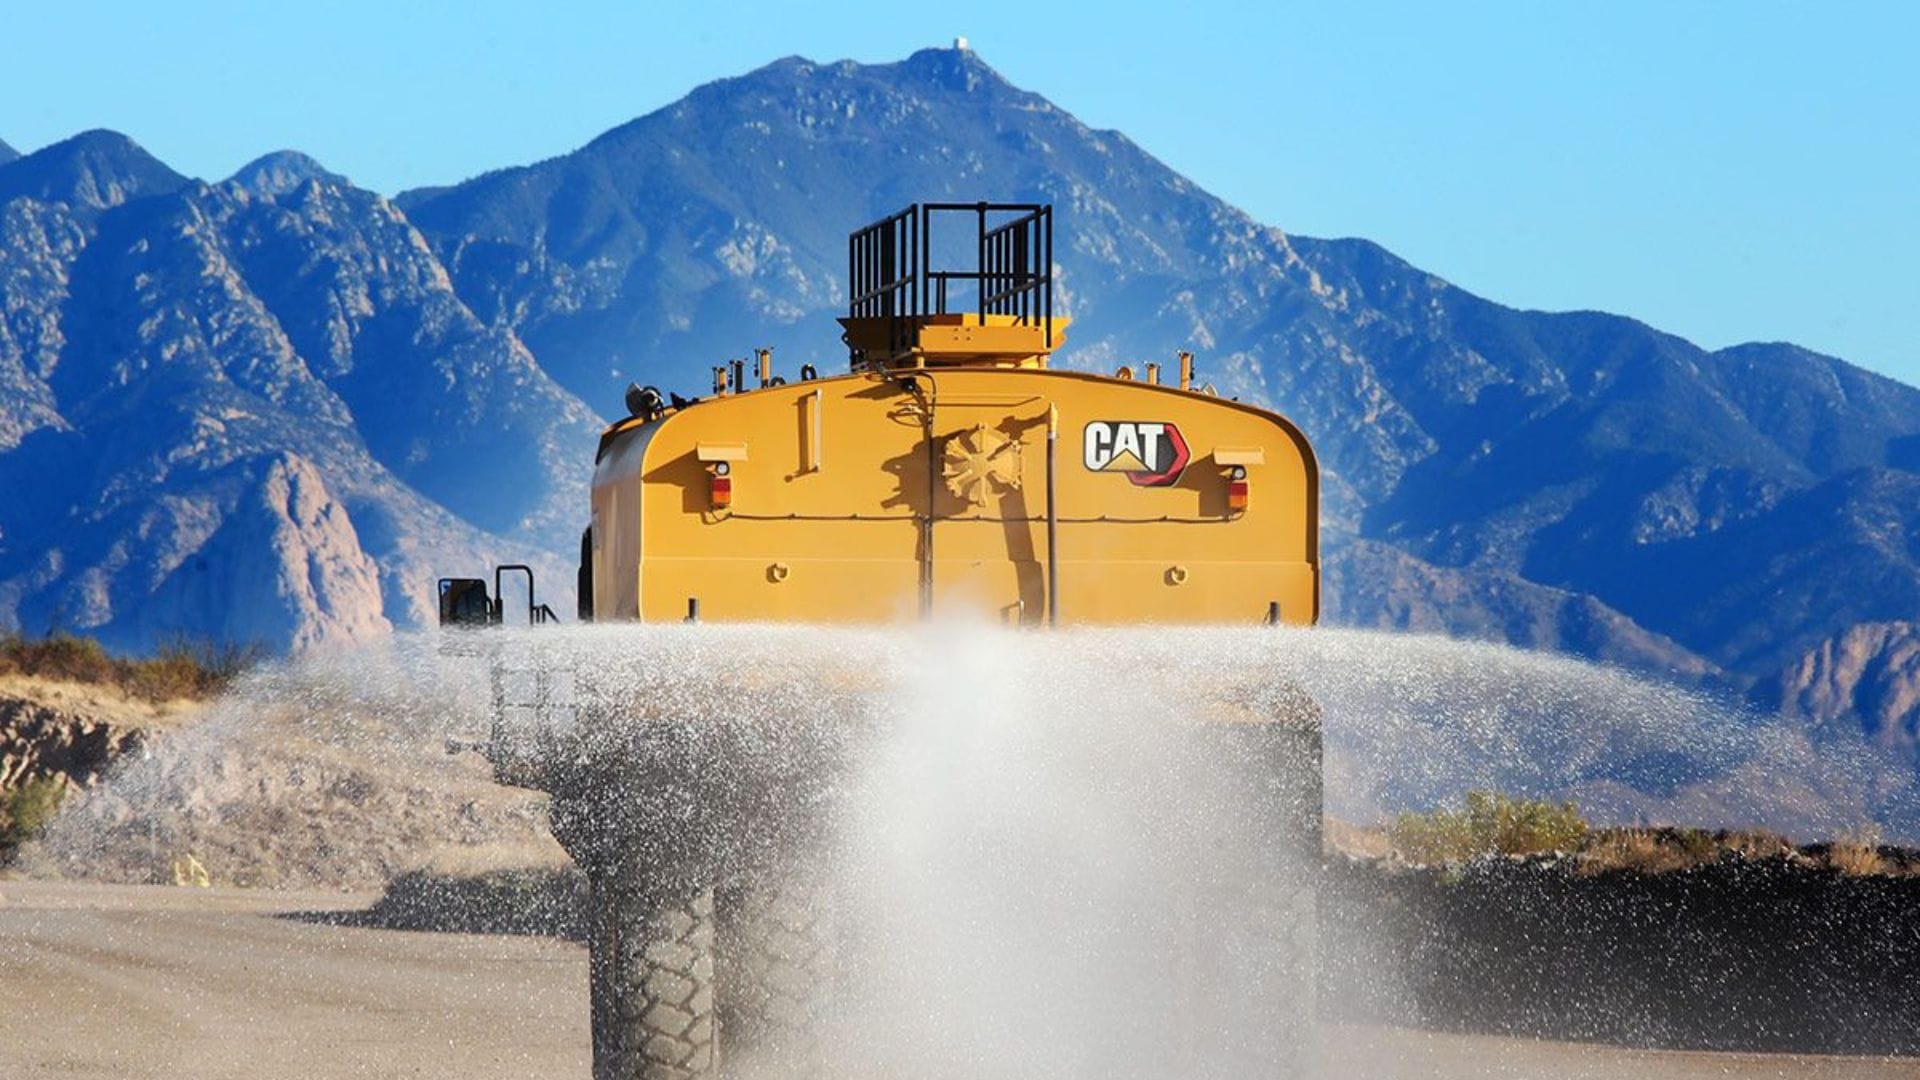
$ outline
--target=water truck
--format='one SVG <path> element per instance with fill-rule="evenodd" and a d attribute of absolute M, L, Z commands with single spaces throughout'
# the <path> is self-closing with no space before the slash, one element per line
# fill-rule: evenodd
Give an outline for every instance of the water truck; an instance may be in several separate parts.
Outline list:
<path fill-rule="evenodd" d="M 1070 322 L 1056 313 L 1052 207 L 1038 204 L 928 203 L 913 205 L 850 234 L 845 373 L 776 375 L 769 349 L 714 367 L 711 393 L 695 400 L 636 386 L 598 444 L 577 580 L 579 618 L 595 622 L 885 624 L 957 618 L 1003 624 L 1008 634 L 1077 626 L 1311 625 L 1319 612 L 1317 463 L 1306 437 L 1287 418 L 1197 384 L 1190 353 L 1106 375 L 1051 366 Z M 807 874 L 826 826 L 797 818 L 830 815 L 829 777 L 846 741 L 831 739 L 756 776 L 714 759 L 746 745 L 739 738 L 692 741 L 664 733 L 699 728 L 702 717 L 651 717 L 649 703 L 595 688 L 595 674 L 501 649 L 492 654 L 492 733 L 484 748 L 500 781 L 550 792 L 554 832 L 588 877 L 593 907 L 590 943 L 595 1077 L 673 1079 L 731 1075 L 728 1062 L 777 1055 L 780 1075 L 847 1075 L 833 1062 L 832 1007 L 835 887 Z M 1262 763 L 1243 799 L 1293 859 L 1287 894 L 1233 902 L 1243 908 L 1286 903 L 1310 927 L 1321 808 L 1319 719 L 1310 701 L 1256 715 L 1234 701 L 1232 672 L 1218 686 L 1192 688 L 1193 738 L 1229 744 L 1234 758 Z M 1207 1018 L 1209 996 L 1236 992 L 1207 982 L 1206 952 L 1231 947 L 1232 929 L 1278 925 L 1259 910 L 1225 910 L 1202 900 L 1189 964 L 1191 1015 L 1147 1018 L 1169 1046 L 1227 1037 L 1243 1047 L 1254 1076 L 1302 1072 L 1310 1018 L 1273 1016 L 1255 1032 L 1223 1032 Z M 492 576 L 439 582 L 440 621 L 454 627 L 521 622 L 502 575 L 525 575 L 526 622 L 553 622 L 525 567 L 499 567 Z M 1312 1001 L 1311 933 L 1295 933 L 1292 998 Z"/>

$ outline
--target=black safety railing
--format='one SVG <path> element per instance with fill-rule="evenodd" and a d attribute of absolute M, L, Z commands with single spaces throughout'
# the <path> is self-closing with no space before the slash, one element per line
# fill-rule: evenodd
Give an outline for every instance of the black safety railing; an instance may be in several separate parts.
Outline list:
<path fill-rule="evenodd" d="M 1018 324 L 1042 326 L 1046 349 L 1053 348 L 1052 287 L 1052 216 L 1049 204 L 979 203 L 918 203 L 849 234 L 849 318 L 886 320 L 888 353 L 898 355 L 917 347 L 922 317 L 952 313 L 949 303 L 955 282 L 972 285 L 974 311 L 984 323 L 986 315 L 1012 316 Z M 972 216 L 976 242 L 972 269 L 935 267 L 932 234 L 935 222 L 963 214 Z"/>

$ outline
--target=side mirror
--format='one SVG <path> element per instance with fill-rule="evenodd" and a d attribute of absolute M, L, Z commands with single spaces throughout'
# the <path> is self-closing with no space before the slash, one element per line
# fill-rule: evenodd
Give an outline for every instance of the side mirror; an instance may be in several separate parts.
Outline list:
<path fill-rule="evenodd" d="M 486 626 L 493 621 L 492 604 L 485 581 L 481 579 L 443 578 L 438 582 L 438 620 L 440 626 Z"/>

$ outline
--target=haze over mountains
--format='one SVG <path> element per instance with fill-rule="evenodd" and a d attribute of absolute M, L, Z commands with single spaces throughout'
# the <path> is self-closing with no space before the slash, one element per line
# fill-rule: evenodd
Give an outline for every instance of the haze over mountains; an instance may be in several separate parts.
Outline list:
<path fill-rule="evenodd" d="M 594 435 L 629 380 L 698 393 L 710 365 L 770 344 L 781 366 L 838 367 L 846 231 L 914 200 L 1032 199 L 1056 204 L 1061 296 L 1075 323 L 1060 363 L 1103 370 L 1192 348 L 1221 392 L 1281 408 L 1315 439 L 1326 475 L 1327 616 L 1339 622 L 1443 630 L 1580 653 L 1797 704 L 1910 751 L 1918 718 L 1900 683 L 1920 602 L 1920 391 L 1791 345 L 1757 344 L 1710 352 L 1618 315 L 1515 311 L 1461 291 L 1365 241 L 1294 237 L 1221 203 L 1115 132 L 1096 131 L 1003 79 L 971 52 L 937 49 L 885 66 L 786 60 L 707 86 L 564 157 L 385 199 L 292 152 L 267 156 L 214 185 L 182 178 L 120 135 L 93 131 L 0 166 L 0 626 L 88 631 L 133 648 L 178 631 L 255 638 L 284 649 L 360 639 L 424 619 L 433 576 L 513 556 L 535 558 L 556 593 L 577 538 Z M 1904 707 L 1857 709 L 1848 679 Z"/>

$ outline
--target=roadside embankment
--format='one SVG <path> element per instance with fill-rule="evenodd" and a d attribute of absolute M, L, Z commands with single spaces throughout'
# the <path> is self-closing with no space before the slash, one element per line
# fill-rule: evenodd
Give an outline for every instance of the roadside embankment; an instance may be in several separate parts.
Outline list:
<path fill-rule="evenodd" d="M 1446 867 L 1412 867 L 1385 859 L 1331 854 L 1321 906 L 1326 1001 L 1343 1019 L 1466 1032 L 1596 1041 L 1643 1047 L 1862 1054 L 1920 1054 L 1920 877 L 1902 872 L 1847 872 L 1814 848 L 1750 858 L 1731 851 L 1691 866 L 1660 870 L 1601 868 L 1573 856 L 1489 856 Z M 1904 871 L 1905 859 L 1889 855 L 1885 868 Z"/>
<path fill-rule="evenodd" d="M 95 788 L 125 756 L 137 754 L 150 737 L 190 722 L 194 704 L 186 701 L 155 702 L 131 695 L 115 686 L 64 681 L 16 673 L 0 674 L 0 866 L 7 865 L 20 845 L 44 829 L 71 792 Z"/>
<path fill-rule="evenodd" d="M 487 764 L 474 755 L 448 756 L 442 728 L 384 718 L 360 699 L 242 679 L 213 700 L 156 702 L 114 681 L 69 681 L 16 673 L 0 674 L 0 869 L 35 877 L 127 883 L 169 882 L 305 889 L 380 889 L 395 877 L 428 867 L 455 876 L 500 868 L 564 866 L 565 856 L 547 833 L 543 796 L 494 784 Z"/>

